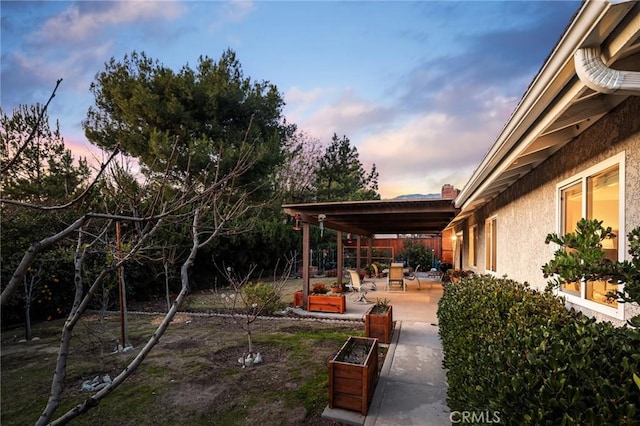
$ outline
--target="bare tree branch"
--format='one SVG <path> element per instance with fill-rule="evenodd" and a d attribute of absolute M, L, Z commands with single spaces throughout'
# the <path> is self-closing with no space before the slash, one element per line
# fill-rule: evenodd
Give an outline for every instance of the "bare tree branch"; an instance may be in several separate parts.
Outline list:
<path fill-rule="evenodd" d="M 68 236 L 80 228 L 90 219 L 90 215 L 84 215 L 62 231 L 33 244 L 27 251 L 15 271 L 12 277 L 0 296 L 0 306 L 5 306 L 10 300 L 19 284 L 25 275 L 28 268 L 30 266 L 37 254 L 45 250 L 60 240 Z"/>
<path fill-rule="evenodd" d="M 161 219 L 166 213 L 157 216 L 152 218 L 137 218 L 128 216 L 97 213 L 87 213 L 63 230 L 57 233 L 31 245 L 23 257 L 10 280 L 0 296 L 0 306 L 5 306 L 10 300 L 19 284 L 22 280 L 27 270 L 37 255 L 50 247 L 54 244 L 67 237 L 82 227 L 92 218 L 97 218 L 127 221 L 148 221 Z"/>
<path fill-rule="evenodd" d="M 44 106 L 31 132 L 23 144 L 16 152 L 15 156 L 1 167 L 0 174 L 4 174 L 8 170 L 18 161 L 21 154 L 31 142 L 35 136 L 40 126 L 42 120 L 50 103 L 55 96 L 55 94 L 59 86 L 63 79 L 58 79 L 54 88 L 48 100 Z"/>
<path fill-rule="evenodd" d="M 52 382 L 51 392 L 48 403 L 36 425 L 43 425 L 47 423 L 58 406 L 66 373 L 67 362 L 72 333 L 75 326 L 88 307 L 90 302 L 100 285 L 107 276 L 130 259 L 132 255 L 142 248 L 144 244 L 155 232 L 159 227 L 162 221 L 158 221 L 150 231 L 144 235 L 128 253 L 120 259 L 113 257 L 113 261 L 102 270 L 89 289 L 83 297 L 83 287 L 81 275 L 82 264 L 86 253 L 91 244 L 83 247 L 82 238 L 84 233 L 80 230 L 74 259 L 75 271 L 75 295 L 73 307 L 64 325 L 54 376 Z M 101 234 L 105 233 L 111 223 L 107 223 Z M 99 240 L 95 239 L 92 244 Z"/>
<path fill-rule="evenodd" d="M 67 209 L 82 200 L 97 183 L 109 164 L 118 153 L 120 149 L 119 146 L 116 146 L 108 159 L 106 163 L 102 164 L 98 174 L 93 178 L 91 183 L 85 188 L 83 192 L 74 199 L 65 204 L 53 206 L 45 206 L 8 199 L 4 199 L 0 198 L 0 203 L 1 203 L 45 211 L 51 211 Z"/>
<path fill-rule="evenodd" d="M 112 383 L 107 386 L 51 423 L 51 425 L 62 425 L 67 423 L 74 418 L 86 412 L 93 407 L 97 406 L 101 400 L 114 390 L 128 378 L 143 361 L 160 339 L 175 316 L 185 297 L 189 290 L 189 278 L 188 271 L 192 266 L 200 245 L 198 241 L 198 230 L 200 218 L 200 209 L 196 208 L 193 219 L 192 230 L 192 246 L 189 255 L 181 267 L 181 277 L 182 287 L 176 301 L 154 333 L 135 358 L 124 368 L 120 374 L 113 379 Z"/>
<path fill-rule="evenodd" d="M 189 177 L 178 181 L 169 179 L 175 163 L 177 140 L 166 167 L 163 179 L 156 179 L 148 187 L 140 186 L 136 180 L 122 174 L 118 180 L 114 159 L 120 150 L 116 147 L 91 184 L 74 200 L 64 205 L 49 207 L 0 199 L 1 203 L 45 211 L 67 209 L 85 197 L 105 175 L 113 174 L 112 179 L 107 181 L 107 192 L 103 210 L 84 214 L 64 229 L 32 244 L 24 254 L 0 297 L 0 306 L 6 306 L 31 265 L 40 254 L 67 239 L 77 232 L 74 259 L 74 277 L 75 295 L 72 307 L 61 331 L 61 339 L 48 402 L 36 424 L 64 424 L 95 406 L 129 377 L 143 361 L 157 343 L 173 319 L 189 291 L 189 272 L 199 250 L 219 236 L 241 232 L 247 228 L 235 221 L 253 207 L 249 202 L 250 193 L 239 185 L 240 178 L 259 160 L 259 155 L 247 140 L 249 133 L 248 129 L 241 144 L 234 153 L 235 164 L 223 174 L 219 160 L 226 153 L 221 145 L 218 153 L 212 153 L 212 166 L 207 174 L 193 179 Z M 102 284 L 120 266 L 140 256 L 142 252 L 153 248 L 151 241 L 158 230 L 176 223 L 182 224 L 187 218 L 191 219 L 190 231 L 191 237 L 191 247 L 180 271 L 181 290 L 159 327 L 137 355 L 110 384 L 52 422 L 50 422 L 59 406 L 66 376 L 70 347 L 74 329 Z M 135 224 L 125 256 L 109 256 L 115 250 L 108 231 L 115 220 Z M 84 269 L 88 251 L 97 248 L 107 260 L 101 270 L 95 270 L 88 289 L 82 278 L 88 274 Z M 143 193 L 146 204 L 135 205 L 136 197 Z M 155 193 L 146 192 L 151 187 Z"/>

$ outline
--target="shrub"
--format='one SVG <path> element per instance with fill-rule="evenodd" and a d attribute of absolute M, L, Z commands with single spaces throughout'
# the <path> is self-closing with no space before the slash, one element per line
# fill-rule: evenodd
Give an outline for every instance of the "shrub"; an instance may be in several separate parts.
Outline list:
<path fill-rule="evenodd" d="M 396 261 L 406 261 L 408 265 L 415 267 L 421 265 L 422 269 L 429 269 L 434 262 L 433 250 L 426 247 L 422 241 L 409 239 L 404 241 L 403 248 L 396 256 Z"/>
<path fill-rule="evenodd" d="M 381 299 L 377 298 L 376 301 L 375 305 L 371 308 L 370 313 L 373 314 L 384 314 L 389 310 L 390 304 L 390 300 L 385 298 L 386 299 Z"/>
<path fill-rule="evenodd" d="M 541 293 L 532 290 L 525 284 L 487 276 L 475 276 L 446 286 L 439 304 L 438 315 L 448 382 L 448 406 L 452 411 L 479 410 L 499 411 L 504 424 L 636 424 L 640 419 L 639 391 L 631 377 L 640 367 L 640 332 L 626 327 L 616 328 L 609 323 L 599 323 L 578 313 L 567 311 L 560 300 L 548 292 Z"/>
<path fill-rule="evenodd" d="M 276 286 L 267 283 L 260 282 L 256 283 L 251 283 L 242 287 L 242 297 L 248 307 L 253 307 L 254 311 L 257 314 L 268 315 L 280 309 L 282 305 L 280 294 Z"/>
<path fill-rule="evenodd" d="M 619 303 L 640 303 L 640 227 L 633 228 L 627 235 L 631 260 L 622 262 L 609 260 L 602 248 L 604 239 L 610 239 L 615 237 L 610 227 L 605 228 L 602 221 L 596 219 L 590 220 L 582 218 L 577 222 L 576 231 L 560 236 L 554 233 L 547 235 L 545 243 L 553 242 L 559 246 L 551 260 L 542 267 L 545 278 L 549 278 L 548 289 L 558 288 L 563 283 L 575 281 L 605 280 L 614 284 L 625 283 L 623 290 L 608 294 L 609 300 L 617 299 Z M 640 314 L 627 320 L 629 325 L 640 328 Z"/>

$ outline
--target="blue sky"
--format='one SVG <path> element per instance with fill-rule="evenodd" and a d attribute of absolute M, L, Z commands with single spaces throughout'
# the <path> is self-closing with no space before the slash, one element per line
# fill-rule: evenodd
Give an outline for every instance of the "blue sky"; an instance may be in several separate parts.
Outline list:
<path fill-rule="evenodd" d="M 111 57 L 121 61 L 126 53 L 144 51 L 147 55 L 176 70 L 188 63 L 194 67 L 200 55 L 218 59 L 227 47 L 235 51 L 247 77 L 273 82 L 285 98 L 284 116 L 308 134 L 328 144 L 334 132 L 348 137 L 368 170 L 374 162 L 378 170 L 381 197 L 390 198 L 403 194 L 439 192 L 445 182 L 461 188 L 484 156 L 581 3 L 577 1 L 365 1 L 184 1 L 180 2 L 158 1 L 19 1 L 0 2 L 1 24 L 1 76 L 0 97 L 3 110 L 9 112 L 19 104 L 45 103 L 59 77 L 64 80 L 49 108 L 50 119 L 59 121 L 66 143 L 78 155 L 100 158 L 100 152 L 86 141 L 80 124 L 93 100 L 88 85 Z"/>

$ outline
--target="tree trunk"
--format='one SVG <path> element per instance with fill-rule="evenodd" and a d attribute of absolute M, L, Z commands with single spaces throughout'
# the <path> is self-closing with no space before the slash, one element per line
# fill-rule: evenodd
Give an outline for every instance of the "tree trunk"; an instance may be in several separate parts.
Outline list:
<path fill-rule="evenodd" d="M 252 336 L 251 335 L 250 324 L 247 324 L 247 330 L 248 346 L 248 350 L 250 354 L 254 354 L 253 353 Z"/>
<path fill-rule="evenodd" d="M 35 277 L 32 275 L 30 283 L 26 276 L 23 278 L 24 288 L 25 315 L 25 341 L 32 341 L 32 335 L 31 324 L 30 311 L 32 300 L 33 290 L 35 283 Z"/>
<path fill-rule="evenodd" d="M 30 312 L 30 302 L 26 301 L 28 302 L 25 302 L 25 338 L 27 341 L 31 341 L 32 339 L 31 323 Z"/>
<path fill-rule="evenodd" d="M 164 263 L 163 261 L 165 276 L 165 290 L 166 294 L 167 312 L 170 310 L 171 306 L 170 294 L 169 283 L 168 261 L 165 259 Z"/>

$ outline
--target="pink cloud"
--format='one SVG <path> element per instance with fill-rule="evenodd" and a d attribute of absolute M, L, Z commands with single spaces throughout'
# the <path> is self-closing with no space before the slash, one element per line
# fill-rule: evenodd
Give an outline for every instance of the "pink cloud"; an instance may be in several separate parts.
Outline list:
<path fill-rule="evenodd" d="M 75 159 L 82 157 L 86 158 L 90 166 L 96 167 L 100 165 L 106 156 L 104 152 L 84 139 L 71 135 L 64 135 L 65 148 L 70 149 Z"/>
<path fill-rule="evenodd" d="M 379 127 L 381 123 L 389 120 L 393 115 L 387 107 L 359 98 L 352 89 L 345 89 L 341 94 L 339 99 L 332 102 L 328 100 L 320 107 L 309 115 L 301 118 L 300 110 L 294 110 L 292 116 L 300 126 L 314 136 L 327 141 L 335 133 L 340 136 L 345 135 L 354 143 L 354 136 L 372 127 Z M 322 103 L 317 100 L 316 105 Z"/>
<path fill-rule="evenodd" d="M 474 114 L 417 111 L 400 122 L 392 110 L 383 105 L 363 100 L 349 90 L 345 91 L 339 99 L 320 108 L 304 119 L 295 118 L 301 129 L 326 142 L 334 132 L 340 135 L 346 135 L 357 148 L 362 162 L 367 170 L 375 163 L 380 176 L 379 185 L 381 195 L 385 198 L 411 193 L 438 193 L 443 184 L 451 184 L 461 188 L 482 158 L 518 100 L 503 96 L 498 90 L 488 89 L 469 102 L 479 105 Z M 456 90 L 444 90 L 437 95 L 441 102 L 448 103 L 459 94 Z"/>

